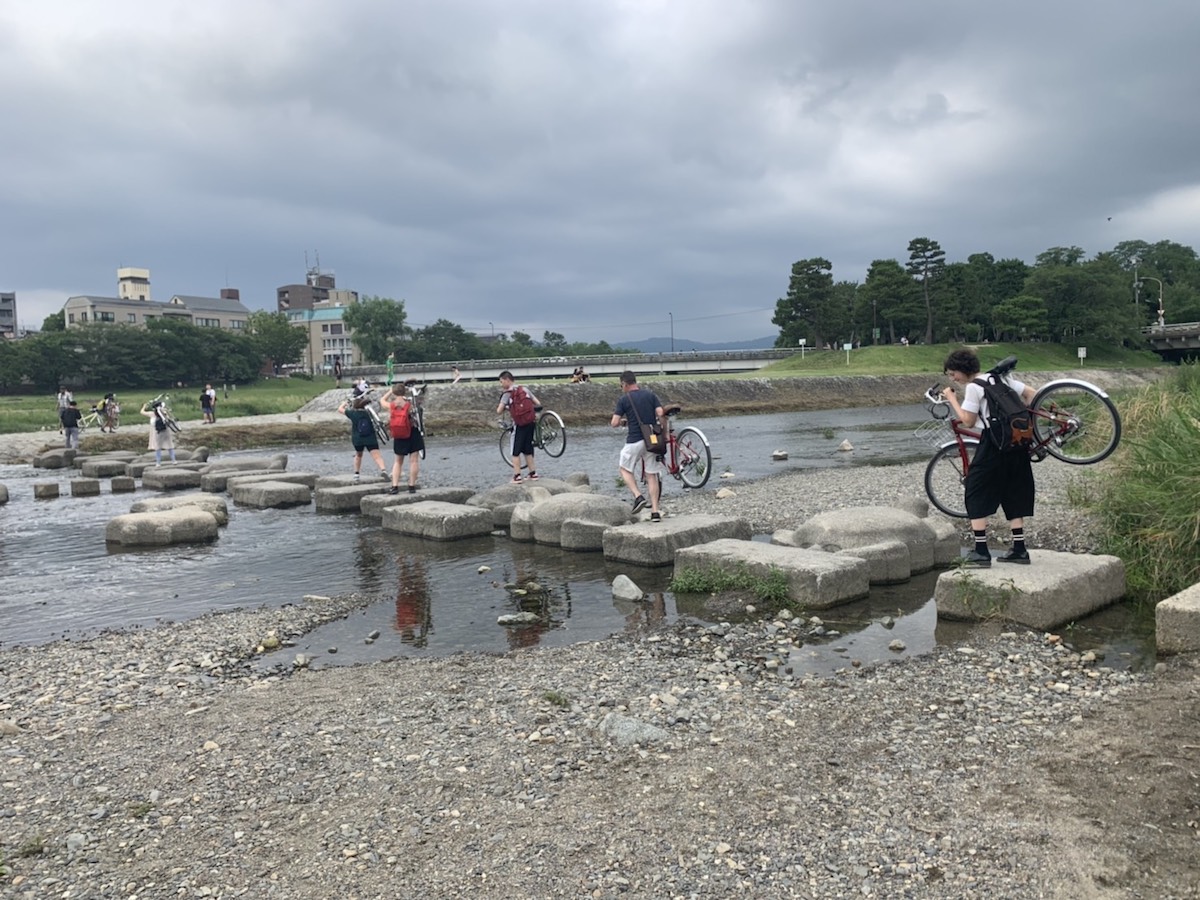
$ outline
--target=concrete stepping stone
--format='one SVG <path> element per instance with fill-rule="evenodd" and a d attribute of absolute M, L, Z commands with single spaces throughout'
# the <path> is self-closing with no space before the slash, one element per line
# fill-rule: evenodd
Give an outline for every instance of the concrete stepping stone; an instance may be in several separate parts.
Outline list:
<path fill-rule="evenodd" d="M 132 513 L 151 512 L 183 508 L 196 508 L 206 511 L 215 517 L 219 526 L 227 526 L 229 519 L 228 505 L 224 499 L 204 493 L 187 494 L 143 499 L 132 504 L 131 509 Z"/>
<path fill-rule="evenodd" d="M 108 522 L 105 534 L 106 542 L 125 546 L 164 546 L 177 544 L 210 542 L 218 536 L 218 520 L 210 513 L 197 507 L 184 507 L 149 512 L 131 513 L 115 517 Z"/>
<path fill-rule="evenodd" d="M 402 485 L 400 493 L 394 495 L 386 493 L 370 495 L 362 498 L 360 505 L 360 511 L 362 515 L 377 519 L 381 519 L 385 509 L 395 506 L 407 505 L 424 501 L 439 501 L 463 505 L 475 492 L 471 488 L 460 487 L 420 488 L 416 493 L 408 493 L 407 488 Z"/>
<path fill-rule="evenodd" d="M 645 521 L 609 528 L 603 533 L 603 552 L 606 559 L 653 567 L 672 565 L 680 549 L 725 538 L 749 541 L 752 535 L 749 523 L 745 519 L 712 515 L 686 515 L 666 518 L 660 522 Z"/>
<path fill-rule="evenodd" d="M 230 493 L 235 503 L 262 509 L 271 508 L 287 508 L 306 505 L 312 503 L 312 490 L 307 484 L 281 481 L 257 481 L 250 483 L 235 482 L 230 489 Z"/>
<path fill-rule="evenodd" d="M 485 508 L 437 501 L 423 501 L 415 503 L 388 507 L 383 511 L 382 526 L 384 530 L 439 541 L 450 541 L 488 535 L 493 531 L 492 513 Z"/>

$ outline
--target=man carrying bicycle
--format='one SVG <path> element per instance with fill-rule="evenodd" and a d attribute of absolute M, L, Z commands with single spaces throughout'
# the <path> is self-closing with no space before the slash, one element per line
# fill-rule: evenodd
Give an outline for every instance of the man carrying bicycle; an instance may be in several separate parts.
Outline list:
<path fill-rule="evenodd" d="M 1024 518 L 1034 513 L 1035 485 L 1030 455 L 1022 450 L 1003 451 L 991 439 L 981 439 L 967 473 L 965 484 L 965 502 L 974 537 L 974 547 L 965 559 L 968 566 L 985 568 L 991 566 L 992 559 L 987 543 L 986 530 L 988 518 L 1002 507 L 1011 524 L 1013 543 L 1011 549 L 996 557 L 999 562 L 1029 564 L 1030 558 L 1024 539 Z M 955 417 L 967 428 L 973 428 L 978 421 L 986 425 L 988 412 L 983 387 L 976 381 L 980 372 L 980 362 L 974 351 L 964 348 L 951 352 L 944 365 L 944 373 L 957 384 L 964 386 L 964 398 L 960 406 L 954 385 L 947 386 L 942 392 Z M 1035 390 L 1005 372 L 1002 379 L 1029 404 L 1033 401 Z"/>
<path fill-rule="evenodd" d="M 504 391 L 497 407 L 497 414 L 502 414 L 508 409 L 514 425 L 511 449 L 511 459 L 514 473 L 512 483 L 521 483 L 521 456 L 523 455 L 528 471 L 528 478 L 534 480 L 538 478 L 535 467 L 534 440 L 537 419 L 536 410 L 540 403 L 536 396 L 526 387 L 516 384 L 512 373 L 506 370 L 499 375 L 499 380 Z"/>
<path fill-rule="evenodd" d="M 627 426 L 626 442 L 619 456 L 619 469 L 621 477 L 634 496 L 632 511 L 635 515 L 647 506 L 647 500 L 638 490 L 634 471 L 639 459 L 643 462 L 650 498 L 651 522 L 661 521 L 659 506 L 661 487 L 660 476 L 668 472 L 662 456 L 646 449 L 642 428 L 642 424 L 655 425 L 664 417 L 664 410 L 660 401 L 652 391 L 640 389 L 634 372 L 627 370 L 620 377 L 623 394 L 617 401 L 611 421 L 612 428 Z"/>

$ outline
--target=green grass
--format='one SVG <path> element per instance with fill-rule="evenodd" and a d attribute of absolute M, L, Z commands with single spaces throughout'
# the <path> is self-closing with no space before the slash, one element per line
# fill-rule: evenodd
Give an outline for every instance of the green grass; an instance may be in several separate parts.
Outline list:
<path fill-rule="evenodd" d="M 677 593 L 712 594 L 734 591 L 745 591 L 750 593 L 756 601 L 764 606 L 764 612 L 774 613 L 791 606 L 787 578 L 782 570 L 772 567 L 766 575 L 753 572 L 744 562 L 732 568 L 688 568 L 676 569 L 669 586 L 670 590 Z"/>
<path fill-rule="evenodd" d="M 229 388 L 227 397 L 223 384 L 214 384 L 218 400 L 216 410 L 217 418 L 293 412 L 315 397 L 335 387 L 336 383 L 332 377 L 263 379 L 253 384 Z M 37 431 L 43 428 L 58 431 L 55 395 L 18 395 L 0 397 L 0 433 L 15 433 Z M 203 384 L 149 391 L 143 390 L 117 394 L 121 407 L 121 423 L 141 425 L 146 422 L 139 412 L 143 404 L 164 392 L 169 394 L 172 410 L 181 422 L 202 420 L 198 395 L 203 388 Z M 79 409 L 86 415 L 90 409 L 103 395 L 104 391 L 75 394 Z"/>
<path fill-rule="evenodd" d="M 1122 398 L 1123 439 L 1114 457 L 1115 468 L 1086 495 L 1076 498 L 1096 511 L 1102 523 L 1099 551 L 1120 557 L 1125 562 L 1128 596 L 1151 605 L 1200 581 L 1200 468 L 1195 461 L 1200 457 L 1200 366 L 1186 365 L 1162 381 Z"/>

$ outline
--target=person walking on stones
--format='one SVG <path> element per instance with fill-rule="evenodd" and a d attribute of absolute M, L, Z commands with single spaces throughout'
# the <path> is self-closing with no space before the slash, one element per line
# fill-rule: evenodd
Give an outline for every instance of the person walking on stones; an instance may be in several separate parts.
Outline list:
<path fill-rule="evenodd" d="M 334 356 L 333 371 L 336 383 L 336 388 L 340 389 L 342 386 L 342 365 L 340 356 Z"/>
<path fill-rule="evenodd" d="M 646 449 L 642 428 L 642 424 L 653 425 L 661 421 L 664 411 L 661 402 L 652 391 L 640 389 L 634 372 L 627 370 L 619 377 L 623 394 L 617 401 L 610 423 L 613 428 L 626 426 L 626 442 L 619 455 L 619 473 L 634 497 L 632 512 L 636 514 L 650 505 L 652 522 L 662 521 L 659 506 L 661 487 L 660 476 L 668 471 L 662 456 Z M 634 472 L 639 460 L 643 462 L 650 502 L 638 489 Z"/>
<path fill-rule="evenodd" d="M 979 441 L 965 481 L 965 503 L 974 537 L 974 547 L 965 557 L 967 566 L 989 568 L 992 562 L 986 532 L 988 518 L 1002 507 L 1011 527 L 1013 547 L 995 558 L 1001 562 L 1029 565 L 1030 557 L 1025 543 L 1024 520 L 1034 512 L 1035 484 L 1030 455 L 1022 449 L 1001 450 L 985 433 Z M 963 348 L 950 353 L 944 364 L 944 373 L 957 384 L 964 386 L 964 397 L 960 405 L 954 385 L 947 386 L 942 393 L 955 415 L 967 429 L 981 422 L 986 426 L 988 411 L 983 386 L 976 381 L 980 372 L 980 362 L 974 350 Z M 1029 404 L 1035 393 L 1034 388 L 1017 380 L 1010 372 L 1001 379 Z"/>
<path fill-rule="evenodd" d="M 60 434 L 63 430 L 62 419 L 62 414 L 68 407 L 74 398 L 71 392 L 64 386 L 60 386 L 56 399 L 56 414 L 60 422 Z"/>
<path fill-rule="evenodd" d="M 64 446 L 68 449 L 79 449 L 79 425 L 82 415 L 77 406 L 77 402 L 72 397 L 68 402 L 68 406 L 60 412 L 60 421 L 65 440 Z"/>
<path fill-rule="evenodd" d="M 535 468 L 534 445 L 534 435 L 536 423 L 536 407 L 540 406 L 539 400 L 528 388 L 517 384 L 511 372 L 506 370 L 498 376 L 503 392 L 496 413 L 501 414 L 508 409 L 514 425 L 512 437 L 511 454 L 513 472 L 512 483 L 521 483 L 521 457 L 524 456 L 524 461 L 528 471 L 528 479 L 535 480 L 539 478 Z"/>
<path fill-rule="evenodd" d="M 363 453 L 367 452 L 378 467 L 381 478 L 388 478 L 383 458 L 380 452 L 372 418 L 367 410 L 370 401 L 365 394 L 360 394 L 353 399 L 351 408 L 347 408 L 347 402 L 343 401 L 337 411 L 345 415 L 351 422 L 351 440 L 355 452 L 353 465 L 354 479 L 357 483 L 360 478 Z"/>
<path fill-rule="evenodd" d="M 163 450 L 168 450 L 170 462 L 176 462 L 176 458 L 173 432 L 168 426 L 160 411 L 161 401 L 155 400 L 142 405 L 141 413 L 149 418 L 150 422 L 148 449 L 155 451 L 155 467 L 161 466 Z"/>
<path fill-rule="evenodd" d="M 389 494 L 399 494 L 405 457 L 409 458 L 408 479 L 408 493 L 417 492 L 417 481 L 420 465 L 420 455 L 424 447 L 423 435 L 417 426 L 414 405 L 416 401 L 410 393 L 417 381 L 413 379 L 406 383 L 399 394 L 392 386 L 380 400 L 381 407 L 388 413 L 393 442 L 394 457 Z"/>

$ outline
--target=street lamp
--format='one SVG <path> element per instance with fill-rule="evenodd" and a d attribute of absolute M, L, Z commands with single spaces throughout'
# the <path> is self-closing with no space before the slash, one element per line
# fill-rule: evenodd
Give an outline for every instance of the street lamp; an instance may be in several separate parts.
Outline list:
<path fill-rule="evenodd" d="M 1165 326 L 1165 313 L 1163 303 L 1163 283 L 1160 279 L 1150 276 L 1142 276 L 1141 280 L 1136 284 L 1140 287 L 1143 280 L 1150 280 L 1156 282 L 1159 288 L 1158 299 L 1158 326 L 1161 328 Z"/>
<path fill-rule="evenodd" d="M 491 329 L 491 336 L 494 342 L 495 335 L 494 326 L 492 322 L 488 322 Z"/>
<path fill-rule="evenodd" d="M 876 313 L 877 302 L 877 298 L 872 298 L 872 346 L 876 345 L 878 341 L 878 333 Z"/>
<path fill-rule="evenodd" d="M 671 353 L 673 354 L 675 351 L 674 343 L 673 324 L 673 312 L 669 312 L 670 325 L 670 329 Z"/>

